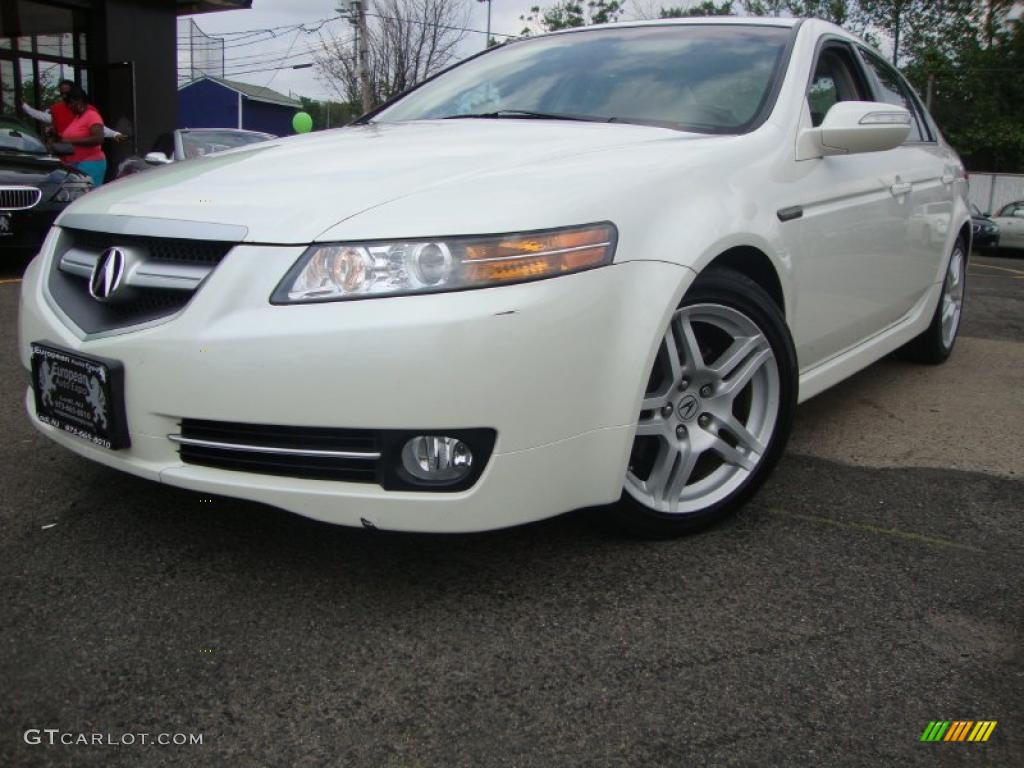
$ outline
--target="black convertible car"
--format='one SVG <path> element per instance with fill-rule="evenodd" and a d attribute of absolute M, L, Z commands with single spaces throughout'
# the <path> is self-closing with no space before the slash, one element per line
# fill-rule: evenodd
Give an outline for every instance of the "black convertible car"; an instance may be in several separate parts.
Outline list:
<path fill-rule="evenodd" d="M 36 133 L 17 120 L 0 115 L 0 252 L 30 252 L 38 249 L 57 215 L 71 202 L 92 189 L 92 183 L 88 176 L 51 155 Z"/>

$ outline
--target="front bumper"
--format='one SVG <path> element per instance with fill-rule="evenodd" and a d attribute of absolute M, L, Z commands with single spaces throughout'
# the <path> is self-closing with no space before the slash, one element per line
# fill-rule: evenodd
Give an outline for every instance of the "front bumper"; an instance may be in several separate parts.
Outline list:
<path fill-rule="evenodd" d="M 6 232 L 0 232 L 0 250 L 9 251 L 38 251 L 43 243 L 46 236 L 56 218 L 66 206 L 55 204 L 41 204 L 31 209 L 11 211 L 0 211 L 10 217 L 10 229 Z"/>
<path fill-rule="evenodd" d="M 29 365 L 31 341 L 41 341 L 84 354 L 120 360 L 125 368 L 125 405 L 132 446 L 122 451 L 109 452 L 45 426 L 35 416 L 32 398 L 25 400 L 34 425 L 47 436 L 83 456 L 139 476 L 203 492 L 253 499 L 328 522 L 386 529 L 453 532 L 492 529 L 544 518 L 575 508 L 615 501 L 620 493 L 640 400 L 664 324 L 693 277 L 691 270 L 661 262 L 632 262 L 533 283 L 445 294 L 283 307 L 268 304 L 274 286 L 303 250 L 295 247 L 238 246 L 227 256 L 181 313 L 154 327 L 91 339 L 76 331 L 49 298 L 43 285 L 50 255 L 44 252 L 29 268 L 23 284 L 20 339 L 22 364 Z M 490 462 L 473 488 L 453 493 L 389 491 L 371 484 L 279 477 L 184 464 L 167 435 L 178 432 L 181 418 L 297 426 L 384 429 L 494 428 L 498 435 Z"/>

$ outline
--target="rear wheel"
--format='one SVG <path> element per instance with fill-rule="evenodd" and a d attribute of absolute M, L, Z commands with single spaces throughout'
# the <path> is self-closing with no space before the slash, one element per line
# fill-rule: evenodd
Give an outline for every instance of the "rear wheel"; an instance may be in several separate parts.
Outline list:
<path fill-rule="evenodd" d="M 958 239 L 951 254 L 943 282 L 942 294 L 931 323 L 925 331 L 903 347 L 900 351 L 901 356 L 914 361 L 929 364 L 938 364 L 944 362 L 950 356 L 958 334 L 961 320 L 965 291 L 967 258 L 965 245 L 962 240 Z"/>
<path fill-rule="evenodd" d="M 699 278 L 674 314 L 663 338 L 644 394 L 620 504 L 610 510 L 615 519 L 640 534 L 673 535 L 710 525 L 738 507 L 763 481 L 786 445 L 797 394 L 797 375 L 794 349 L 782 314 L 769 295 L 754 282 L 733 270 L 715 269 Z"/>

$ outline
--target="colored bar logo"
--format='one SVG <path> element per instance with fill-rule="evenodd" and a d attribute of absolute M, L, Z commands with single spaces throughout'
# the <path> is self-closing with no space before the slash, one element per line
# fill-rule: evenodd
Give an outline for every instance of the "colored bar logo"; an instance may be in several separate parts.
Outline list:
<path fill-rule="evenodd" d="M 983 742 L 988 740 L 997 725 L 997 721 L 930 721 L 919 741 L 931 742 L 944 741 L 957 741 Z"/>

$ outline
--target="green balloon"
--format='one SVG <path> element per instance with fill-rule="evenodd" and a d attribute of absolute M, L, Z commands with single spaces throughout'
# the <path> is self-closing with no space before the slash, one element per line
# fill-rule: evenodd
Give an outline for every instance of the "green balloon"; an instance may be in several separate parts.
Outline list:
<path fill-rule="evenodd" d="M 299 112 L 294 115 L 292 122 L 292 126 L 296 133 L 307 133 L 311 131 L 313 127 L 313 121 L 311 116 L 305 112 Z"/>

